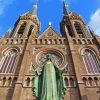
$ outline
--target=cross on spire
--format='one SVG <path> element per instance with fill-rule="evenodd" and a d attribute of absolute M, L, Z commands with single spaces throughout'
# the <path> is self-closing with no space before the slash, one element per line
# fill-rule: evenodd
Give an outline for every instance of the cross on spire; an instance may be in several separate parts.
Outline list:
<path fill-rule="evenodd" d="M 65 0 L 63 0 L 63 12 L 64 16 L 69 16 L 70 13 L 72 13 L 68 5 L 67 5 Z"/>
<path fill-rule="evenodd" d="M 38 5 L 38 0 L 35 0 L 33 6 L 29 11 L 29 14 L 33 15 L 37 15 L 37 7 L 38 9 L 37 3 Z"/>
<path fill-rule="evenodd" d="M 35 5 L 39 4 L 38 3 L 38 0 L 33 0 L 35 1 L 34 4 Z"/>

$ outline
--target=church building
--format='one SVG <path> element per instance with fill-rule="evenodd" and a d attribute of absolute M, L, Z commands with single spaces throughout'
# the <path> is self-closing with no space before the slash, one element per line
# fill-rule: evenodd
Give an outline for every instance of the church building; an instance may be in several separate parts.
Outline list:
<path fill-rule="evenodd" d="M 45 31 L 39 35 L 40 29 L 40 21 L 38 18 L 37 12 L 38 10 L 38 5 L 36 1 L 33 6 L 29 11 L 25 13 L 20 16 L 19 17 L 15 23 L 13 31 L 8 30 L 0 40 L 0 100 L 38 100 L 33 94 L 32 87 L 33 89 L 33 82 L 35 77 L 35 73 L 32 70 L 33 65 L 35 69 L 40 65 L 46 61 L 46 57 L 51 54 L 53 61 L 54 59 L 59 67 L 58 70 L 64 70 L 63 77 L 64 83 L 66 87 L 66 90 L 64 95 L 63 100 L 100 100 L 100 37 L 96 36 L 96 35 L 92 28 L 87 29 L 86 25 L 81 16 L 77 14 L 70 10 L 71 9 L 67 6 L 66 2 L 63 2 L 63 14 L 62 19 L 58 22 L 60 22 L 60 29 L 61 35 L 59 35 L 50 23 Z"/>

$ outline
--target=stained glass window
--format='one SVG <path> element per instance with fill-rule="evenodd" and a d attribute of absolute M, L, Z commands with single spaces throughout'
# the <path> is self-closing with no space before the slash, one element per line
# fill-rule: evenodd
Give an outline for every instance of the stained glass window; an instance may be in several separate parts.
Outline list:
<path fill-rule="evenodd" d="M 84 52 L 83 57 L 84 63 L 86 67 L 87 73 L 100 73 L 100 62 L 96 54 L 92 51 L 88 49 L 87 48 Z"/>
<path fill-rule="evenodd" d="M 13 73 L 15 69 L 15 64 L 17 56 L 17 54 L 16 50 L 9 50 L 11 51 L 7 51 L 2 58 L 0 62 L 0 73 Z"/>

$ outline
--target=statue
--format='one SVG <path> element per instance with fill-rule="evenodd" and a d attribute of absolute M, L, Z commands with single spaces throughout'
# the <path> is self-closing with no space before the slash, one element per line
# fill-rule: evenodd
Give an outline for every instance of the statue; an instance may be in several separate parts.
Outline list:
<path fill-rule="evenodd" d="M 35 77 L 33 82 L 33 86 L 32 88 L 33 94 L 36 98 L 36 100 L 63 100 L 64 98 L 64 96 L 66 88 L 65 83 L 64 85 L 63 72 L 65 70 L 60 70 L 57 64 L 51 59 L 50 55 L 48 55 L 47 58 L 46 62 L 42 64 L 35 69 L 34 68 L 32 65 L 32 71 L 35 72 Z"/>

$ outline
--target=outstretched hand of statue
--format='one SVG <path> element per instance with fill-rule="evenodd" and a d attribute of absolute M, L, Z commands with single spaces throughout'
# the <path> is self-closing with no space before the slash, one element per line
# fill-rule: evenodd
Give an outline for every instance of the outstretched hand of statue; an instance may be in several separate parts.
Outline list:
<path fill-rule="evenodd" d="M 35 68 L 32 64 L 31 71 L 34 72 L 35 72 Z"/>
<path fill-rule="evenodd" d="M 34 72 L 35 74 L 36 75 L 40 75 L 43 67 L 44 65 L 45 64 L 39 65 L 36 69 L 33 65 L 33 63 L 31 68 L 32 72 Z"/>

